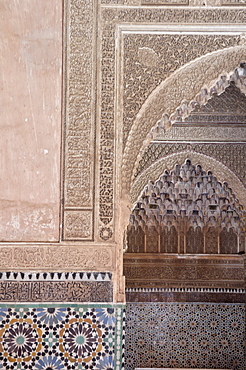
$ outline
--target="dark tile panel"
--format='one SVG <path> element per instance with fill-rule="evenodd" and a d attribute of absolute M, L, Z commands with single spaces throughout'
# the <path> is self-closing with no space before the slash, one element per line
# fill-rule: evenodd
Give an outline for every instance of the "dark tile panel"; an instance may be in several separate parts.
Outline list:
<path fill-rule="evenodd" d="M 244 342 L 245 336 L 245 304 L 221 303 L 127 303 L 126 308 L 125 362 L 125 370 L 133 370 L 137 367 L 144 368 L 196 368 L 245 370 L 246 362 Z"/>

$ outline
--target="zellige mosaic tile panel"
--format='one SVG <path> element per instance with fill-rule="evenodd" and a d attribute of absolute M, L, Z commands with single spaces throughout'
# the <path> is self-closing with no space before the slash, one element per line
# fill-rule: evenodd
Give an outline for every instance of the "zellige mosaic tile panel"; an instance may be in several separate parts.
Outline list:
<path fill-rule="evenodd" d="M 30 304 L 28 305 L 1 305 L 0 310 L 0 369 L 9 370 L 51 370 L 94 369 L 99 370 L 110 369 L 121 370 L 122 343 L 123 306 L 115 305 L 58 305 L 54 304 L 38 305 Z"/>
<path fill-rule="evenodd" d="M 246 363 L 244 342 L 245 338 L 245 304 L 199 303 L 127 303 L 126 308 L 126 320 L 125 369 L 132 370 L 137 367 L 144 368 L 200 368 L 244 370 L 246 367 Z"/>

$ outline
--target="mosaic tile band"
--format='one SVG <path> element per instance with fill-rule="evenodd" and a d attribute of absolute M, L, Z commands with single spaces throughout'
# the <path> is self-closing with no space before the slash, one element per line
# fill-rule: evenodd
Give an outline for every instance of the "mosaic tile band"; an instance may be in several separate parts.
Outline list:
<path fill-rule="evenodd" d="M 176 303 L 127 303 L 126 308 L 126 328 L 125 369 L 132 370 L 137 367 L 144 368 L 192 368 L 210 368 L 217 369 L 221 368 L 237 370 L 245 370 L 246 364 L 244 341 L 245 337 L 245 304 L 188 303 L 184 304 Z"/>
<path fill-rule="evenodd" d="M 112 281 L 112 273 L 108 272 L 37 272 L 39 273 L 31 272 L 33 273 L 25 272 L 0 272 L 0 280 L 10 280 L 41 281 L 51 280 L 58 281 L 69 281 L 73 280 L 86 281 Z"/>
<path fill-rule="evenodd" d="M 71 304 L 70 306 L 64 305 L 23 305 L 12 306 L 2 305 L 0 309 L 0 369 L 9 370 L 49 370 L 94 369 L 99 370 L 108 369 L 121 370 L 122 346 L 123 306 L 117 305 L 81 305 Z"/>

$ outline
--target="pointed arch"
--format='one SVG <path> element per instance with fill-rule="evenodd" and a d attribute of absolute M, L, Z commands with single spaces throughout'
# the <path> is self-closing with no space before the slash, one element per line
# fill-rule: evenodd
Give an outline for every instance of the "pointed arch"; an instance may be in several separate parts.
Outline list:
<path fill-rule="evenodd" d="M 222 74 L 228 76 L 239 66 L 241 61 L 245 58 L 246 49 L 246 45 L 240 45 L 208 54 L 193 61 L 184 66 L 175 72 L 165 80 L 156 88 L 145 102 L 139 112 L 133 124 L 128 138 L 123 156 L 122 175 L 122 187 L 127 192 L 130 190 L 133 179 L 133 173 L 141 157 L 141 148 L 149 143 L 152 137 L 148 135 L 151 130 L 161 118 L 164 112 L 169 116 L 173 114 L 180 105 L 183 100 L 190 101 L 194 100 L 201 92 L 205 85 L 212 88 L 216 83 Z"/>

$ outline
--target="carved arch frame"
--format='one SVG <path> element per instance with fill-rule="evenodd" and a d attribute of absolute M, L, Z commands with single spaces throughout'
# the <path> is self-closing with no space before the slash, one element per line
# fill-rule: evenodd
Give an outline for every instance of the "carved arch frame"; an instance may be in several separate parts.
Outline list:
<path fill-rule="evenodd" d="M 133 177 L 134 171 L 140 159 L 141 149 L 148 134 L 162 116 L 163 113 L 167 113 L 169 116 L 174 113 L 183 100 L 192 101 L 197 96 L 204 86 L 212 86 L 222 73 L 228 74 L 238 66 L 246 54 L 246 46 L 242 45 L 213 52 L 203 56 L 185 65 L 175 72 L 160 84 L 151 94 L 142 106 L 133 124 L 128 138 L 123 156 L 122 165 L 122 188 L 124 195 L 128 192 L 132 193 L 131 187 L 133 183 Z"/>

